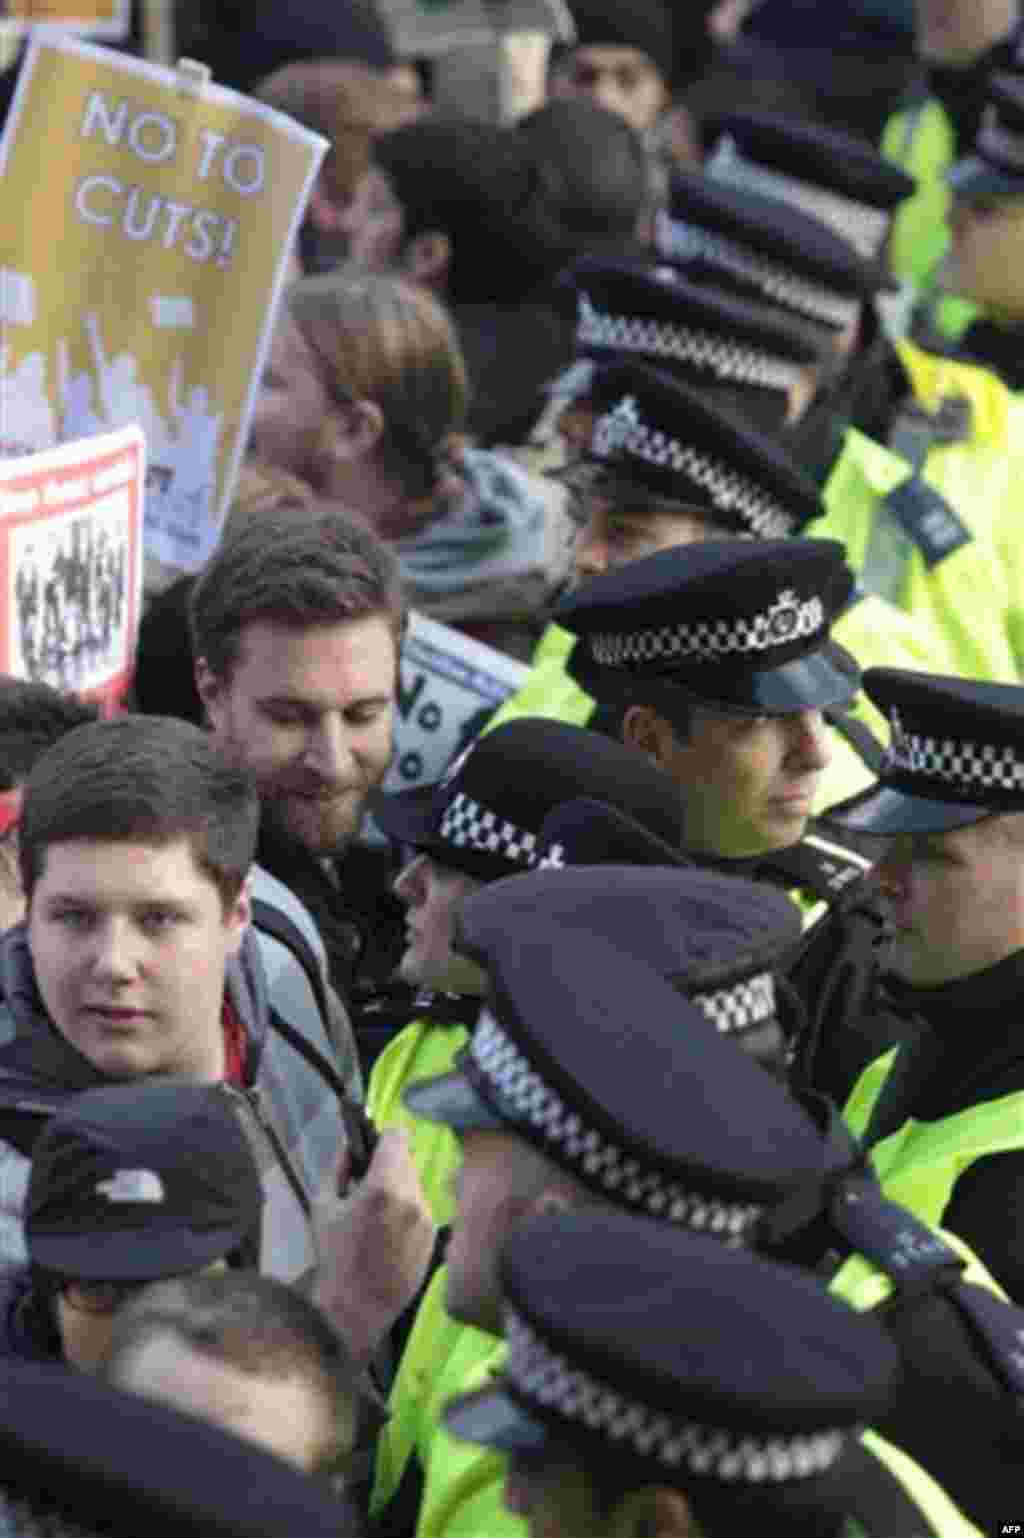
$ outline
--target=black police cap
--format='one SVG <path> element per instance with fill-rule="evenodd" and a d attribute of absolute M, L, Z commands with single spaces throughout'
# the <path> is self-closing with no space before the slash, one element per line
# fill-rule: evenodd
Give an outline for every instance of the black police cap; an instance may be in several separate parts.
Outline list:
<path fill-rule="evenodd" d="M 819 220 L 775 199 L 726 185 L 696 173 L 676 172 L 671 179 L 668 211 L 661 211 L 656 222 L 656 248 L 662 257 L 694 274 L 710 275 L 715 282 L 829 328 L 842 330 L 857 318 L 860 306 L 893 284 L 881 263 L 866 259 Z"/>
<path fill-rule="evenodd" d="M 701 126 L 705 142 L 712 147 L 704 168 L 711 180 L 778 199 L 827 224 L 835 233 L 872 261 L 884 245 L 893 211 L 915 191 L 915 181 L 872 146 L 848 134 L 801 119 L 773 113 L 729 112 L 714 115 Z"/>
<path fill-rule="evenodd" d="M 554 618 L 578 638 L 569 660 L 569 672 L 596 698 L 628 699 L 637 682 L 672 683 L 690 699 L 723 713 L 771 715 L 826 708 L 848 701 L 857 690 L 859 674 L 854 661 L 830 640 L 829 631 L 851 596 L 853 579 L 839 542 L 803 539 L 751 541 L 726 540 L 672 548 L 597 577 L 559 603 Z"/>
<path fill-rule="evenodd" d="M 950 170 L 947 178 L 955 196 L 968 201 L 982 199 L 1008 199 L 1024 197 L 1024 76 L 1008 73 L 998 73 L 989 80 L 987 102 L 972 154 L 958 161 Z"/>
<path fill-rule="evenodd" d="M 632 361 L 612 364 L 596 372 L 589 391 L 594 417 L 586 461 L 599 470 L 584 473 L 583 484 L 595 491 L 605 480 L 637 482 L 661 496 L 708 515 L 714 522 L 759 538 L 783 538 L 822 513 L 819 490 L 778 443 L 669 375 Z M 578 477 L 577 467 L 570 468 L 570 477 Z"/>
<path fill-rule="evenodd" d="M 489 974 L 490 994 L 457 1072 L 411 1085 L 404 1097 L 409 1110 L 457 1129 L 497 1128 L 524 1138 L 608 1202 L 737 1244 L 749 1240 L 764 1210 L 819 1185 L 828 1154 L 813 1122 L 771 1077 L 718 1031 L 701 1010 L 617 944 L 596 942 L 593 931 L 576 925 L 559 928 L 554 945 L 548 916 L 538 910 L 470 952 Z"/>
<path fill-rule="evenodd" d="M 538 870 L 475 894 L 463 905 L 457 923 L 460 950 L 485 960 L 521 922 L 542 914 L 552 933 L 562 934 L 566 928 L 591 935 L 595 947 L 610 942 L 649 967 L 692 1001 L 721 1034 L 763 1058 L 765 1039 L 771 1035 L 774 1051 L 780 1047 L 774 970 L 784 963 L 801 936 L 800 912 L 785 893 L 770 886 L 694 868 L 685 869 L 616 866 L 595 860 L 591 866 Z"/>
<path fill-rule="evenodd" d="M 521 718 L 503 724 L 478 738 L 455 760 L 438 784 L 377 796 L 370 802 L 375 820 L 389 837 L 428 853 L 442 863 L 489 882 L 536 866 L 541 828 L 548 813 L 563 802 L 583 795 L 610 802 L 670 846 L 679 846 L 682 814 L 679 794 L 665 774 L 642 755 L 612 739 L 568 723 L 540 718 Z"/>
<path fill-rule="evenodd" d="M 542 1448 L 549 1440 L 569 1441 L 591 1469 L 627 1464 L 634 1477 L 690 1490 L 714 1485 L 746 1493 L 810 1488 L 831 1507 L 824 1481 L 846 1467 L 861 1427 L 881 1412 L 898 1374 L 898 1354 L 877 1323 L 828 1295 L 817 1280 L 782 1266 L 655 1223 L 612 1213 L 583 1212 L 542 1217 L 512 1233 L 500 1261 L 509 1354 L 503 1377 L 494 1385 L 452 1402 L 445 1419 L 456 1435 L 510 1451 Z"/>
<path fill-rule="evenodd" d="M 119 1538 L 193 1538 L 197 1532 L 215 1538 L 293 1538 L 297 1531 L 314 1538 L 339 1538 L 339 1500 L 316 1482 L 250 1442 L 153 1402 L 112 1389 L 88 1374 L 59 1367 L 7 1359 L 0 1380 L 0 1454 L 4 1473 L 0 1485 L 9 1499 L 26 1501 L 35 1512 L 58 1512 L 74 1524 Z"/>
<path fill-rule="evenodd" d="M 938 832 L 969 824 L 1000 812 L 1024 812 L 1024 686 L 984 682 L 897 669 L 871 668 L 864 673 L 864 691 L 889 721 L 890 742 L 877 785 L 829 811 L 828 819 L 855 830 L 881 835 Z"/>
<path fill-rule="evenodd" d="M 657 837 L 640 823 L 609 803 L 582 797 L 561 804 L 545 817 L 538 836 L 539 856 L 537 866 L 538 871 L 584 865 L 591 866 L 604 864 L 673 867 L 688 866 L 693 862 L 682 849 Z M 666 775 L 666 792 L 674 794 L 679 812 L 679 842 L 681 846 L 685 831 L 683 798 L 679 787 Z"/>
<path fill-rule="evenodd" d="M 676 268 L 645 269 L 589 258 L 577 264 L 565 277 L 577 293 L 576 352 L 602 361 L 618 357 L 634 357 L 692 383 L 735 386 L 776 392 L 784 397 L 821 355 L 819 336 L 776 310 L 730 297 L 711 288 L 687 283 Z"/>

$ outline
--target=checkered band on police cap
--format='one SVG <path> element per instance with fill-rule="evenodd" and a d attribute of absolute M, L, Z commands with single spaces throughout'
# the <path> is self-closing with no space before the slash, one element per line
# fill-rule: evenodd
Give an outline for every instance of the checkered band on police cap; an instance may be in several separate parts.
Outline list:
<path fill-rule="evenodd" d="M 543 1137 L 547 1152 L 623 1207 L 738 1245 L 743 1243 L 761 1214 L 761 1206 L 748 1203 L 729 1203 L 681 1186 L 651 1163 L 648 1156 L 631 1154 L 586 1122 L 538 1072 L 486 1007 L 479 1017 L 469 1050 L 472 1062 L 496 1096 Z"/>
<path fill-rule="evenodd" d="M 531 870 L 537 862 L 537 835 L 515 825 L 498 812 L 461 791 L 456 793 L 444 810 L 438 832 L 441 840 L 454 848 L 481 851 L 504 859 L 520 870 Z"/>
<path fill-rule="evenodd" d="M 722 1035 L 745 1031 L 755 1025 L 761 1024 L 775 1016 L 775 982 L 772 972 L 765 972 L 707 993 L 693 993 L 690 1001 L 700 1009 Z"/>
<path fill-rule="evenodd" d="M 652 318 L 613 314 L 598 309 L 585 291 L 578 295 L 577 348 L 591 347 L 649 358 L 660 358 L 690 365 L 695 371 L 709 373 L 719 380 L 731 381 L 786 393 L 803 377 L 800 365 L 773 356 L 749 344 L 694 328 Z"/>
<path fill-rule="evenodd" d="M 923 733 L 906 728 L 898 708 L 890 707 L 891 740 L 882 774 L 898 772 L 954 787 L 961 792 L 977 791 L 979 802 L 986 803 L 986 793 L 994 791 L 1024 794 L 1024 758 L 1010 744 L 990 745 L 967 739 Z"/>
<path fill-rule="evenodd" d="M 723 134 L 705 165 L 705 170 L 710 179 L 741 190 L 746 190 L 787 203 L 818 219 L 851 245 L 865 260 L 873 260 L 878 256 L 888 233 L 890 215 L 880 209 L 761 164 L 744 155 L 732 135 Z"/>
<path fill-rule="evenodd" d="M 691 223 L 673 218 L 664 210 L 659 210 L 655 224 L 656 248 L 667 259 L 681 264 L 700 259 L 754 287 L 781 307 L 835 329 L 845 329 L 857 316 L 861 300 L 842 295 L 801 277 L 791 269 L 763 258 L 751 249 Z"/>
<path fill-rule="evenodd" d="M 682 1471 L 730 1485 L 768 1485 L 821 1476 L 834 1466 L 844 1452 L 848 1429 L 830 1429 L 794 1436 L 758 1436 L 695 1421 L 647 1404 L 586 1370 L 549 1345 L 526 1319 L 513 1308 L 506 1308 L 507 1376 L 519 1397 L 575 1425 L 603 1436 L 614 1450 L 655 1460 L 667 1470 Z"/>
<path fill-rule="evenodd" d="M 711 662 L 724 657 L 762 654 L 792 644 L 795 640 L 827 634 L 827 614 L 819 596 L 801 600 L 792 589 L 781 591 L 775 603 L 762 612 L 725 618 L 697 620 L 626 632 L 596 632 L 586 638 L 593 660 L 602 667 L 634 667 L 638 665 L 674 663 L 690 664 Z"/>
<path fill-rule="evenodd" d="M 976 144 L 977 152 L 985 159 L 1016 173 L 1024 174 L 1024 132 L 1015 132 L 1009 128 L 1000 114 L 997 105 L 991 102 L 985 108 Z"/>
<path fill-rule="evenodd" d="M 594 458 L 612 463 L 626 455 L 651 467 L 683 477 L 708 498 L 715 509 L 735 516 L 758 539 L 784 538 L 795 530 L 796 519 L 764 489 L 747 476 L 697 446 L 683 443 L 658 426 L 645 422 L 635 395 L 625 396 L 594 422 L 590 452 Z"/>

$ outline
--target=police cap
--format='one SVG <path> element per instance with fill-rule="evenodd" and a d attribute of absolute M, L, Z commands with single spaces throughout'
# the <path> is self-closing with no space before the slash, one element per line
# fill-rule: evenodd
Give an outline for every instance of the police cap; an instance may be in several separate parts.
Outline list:
<path fill-rule="evenodd" d="M 982 199 L 1008 199 L 1024 197 L 1024 75 L 998 73 L 989 81 L 987 102 L 972 154 L 958 161 L 950 170 L 947 178 L 955 196 L 966 201 Z"/>
<path fill-rule="evenodd" d="M 728 112 L 712 116 L 702 127 L 706 143 L 713 145 L 704 167 L 706 176 L 725 185 L 779 199 L 828 225 L 841 238 L 851 244 L 867 261 L 877 258 L 884 245 L 894 210 L 915 191 L 915 181 L 865 141 L 813 122 L 774 113 Z"/>
<path fill-rule="evenodd" d="M 592 491 L 617 481 L 637 482 L 660 496 L 707 515 L 713 522 L 760 539 L 778 539 L 793 533 L 822 512 L 819 490 L 781 446 L 746 422 L 708 401 L 678 380 L 632 360 L 610 365 L 596 374 L 589 394 L 595 415 L 584 466 L 572 465 L 566 475 Z"/>
<path fill-rule="evenodd" d="M 595 944 L 594 931 L 576 925 L 559 930 L 555 945 L 547 914 L 540 910 L 493 934 L 470 954 L 488 971 L 491 989 L 469 1045 L 460 1056 L 458 1071 L 412 1085 L 405 1094 L 408 1109 L 461 1131 L 479 1128 L 514 1132 L 612 1204 L 736 1243 L 749 1242 L 762 1213 L 788 1196 L 819 1188 L 828 1155 L 820 1133 L 808 1116 L 765 1071 L 722 1035 L 697 1006 L 685 999 L 647 965 L 611 943 Z"/>
<path fill-rule="evenodd" d="M 801 938 L 801 918 L 787 894 L 766 884 L 704 870 L 617 866 L 595 861 L 592 866 L 539 870 L 476 893 L 463 906 L 456 922 L 460 950 L 486 960 L 505 933 L 515 933 L 521 921 L 542 914 L 552 933 L 577 932 L 590 935 L 595 946 L 610 942 L 651 968 L 696 1005 L 717 1030 L 763 1060 L 777 1055 L 781 1045 L 774 974 Z"/>
<path fill-rule="evenodd" d="M 566 279 L 577 292 L 576 351 L 602 362 L 620 358 L 635 358 L 698 386 L 741 388 L 753 394 L 767 392 L 779 398 L 780 410 L 786 407 L 790 390 L 801 381 L 805 370 L 820 361 L 821 343 L 817 334 L 774 309 L 737 299 L 705 285 L 690 284 L 673 268 L 646 269 L 587 258 L 572 268 Z"/>
<path fill-rule="evenodd" d="M 829 810 L 827 818 L 855 831 L 884 835 L 938 832 L 970 824 L 999 812 L 1024 812 L 1024 687 L 886 668 L 870 668 L 864 673 L 864 691 L 890 723 L 890 742 L 876 786 Z"/>
<path fill-rule="evenodd" d="M 690 858 L 682 850 L 657 837 L 640 823 L 613 805 L 590 798 L 581 797 L 562 803 L 545 817 L 538 836 L 538 870 L 559 870 L 573 866 L 602 864 L 677 867 L 690 865 Z M 680 841 L 683 836 L 683 803 L 680 788 L 666 775 L 666 782 L 678 796 L 680 812 Z"/>
<path fill-rule="evenodd" d="M 611 803 L 661 841 L 677 849 L 682 840 L 683 812 L 680 792 L 664 772 L 639 753 L 610 738 L 569 723 L 539 718 L 519 718 L 496 727 L 470 743 L 437 784 L 376 796 L 371 803 L 374 818 L 388 837 L 432 855 L 438 862 L 490 882 L 537 865 L 541 827 L 548 813 L 566 800 L 587 796 Z"/>
<path fill-rule="evenodd" d="M 848 1509 L 854 1475 L 867 1461 L 857 1442 L 860 1429 L 883 1411 L 898 1371 L 897 1351 L 877 1323 L 828 1295 L 817 1280 L 775 1263 L 642 1219 L 598 1211 L 546 1215 L 512 1233 L 499 1260 L 509 1355 L 498 1382 L 452 1402 L 444 1418 L 455 1435 L 508 1451 L 538 1452 L 551 1442 L 576 1448 L 584 1466 L 614 1471 L 630 1482 L 681 1487 L 696 1496 L 717 1489 L 740 1495 L 790 1495 L 820 1501 L 822 1512 Z"/>
<path fill-rule="evenodd" d="M 755 542 L 727 540 L 670 548 L 597 577 L 559 603 L 554 618 L 578 638 L 569 660 L 569 672 L 596 698 L 626 699 L 639 681 L 671 686 L 693 701 L 723 714 L 772 715 L 845 704 L 857 692 L 859 672 L 853 659 L 829 639 L 830 627 L 843 611 L 854 585 L 839 542 L 801 538 Z"/>
<path fill-rule="evenodd" d="M 884 267 L 877 260 L 868 260 L 820 220 L 775 199 L 712 180 L 697 173 L 676 172 L 671 181 L 668 211 L 661 210 L 656 221 L 656 249 L 664 259 L 685 268 L 688 274 L 773 305 L 832 330 L 843 330 L 858 317 L 861 305 L 893 285 Z"/>

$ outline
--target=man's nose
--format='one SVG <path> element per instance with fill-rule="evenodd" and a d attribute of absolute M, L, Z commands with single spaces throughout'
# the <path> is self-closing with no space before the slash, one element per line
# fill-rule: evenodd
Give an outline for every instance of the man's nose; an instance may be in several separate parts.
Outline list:
<path fill-rule="evenodd" d="M 91 959 L 92 970 L 96 975 L 112 981 L 129 981 L 134 977 L 138 967 L 138 945 L 137 932 L 127 919 L 113 917 L 95 927 L 92 938 Z"/>
<path fill-rule="evenodd" d="M 792 718 L 792 750 L 801 766 L 807 769 L 822 770 L 828 766 L 832 752 L 829 737 L 829 729 L 820 711 L 805 711 Z"/>
<path fill-rule="evenodd" d="M 346 729 L 342 721 L 333 713 L 323 717 L 311 733 L 304 754 L 304 762 L 313 769 L 326 781 L 337 781 L 344 778 L 351 759 L 351 750 Z"/>

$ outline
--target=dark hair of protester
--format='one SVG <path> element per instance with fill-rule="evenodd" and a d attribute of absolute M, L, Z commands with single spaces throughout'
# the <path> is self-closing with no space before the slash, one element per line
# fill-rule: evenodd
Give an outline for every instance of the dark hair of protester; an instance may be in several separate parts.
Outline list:
<path fill-rule="evenodd" d="M 334 0 L 329 6 L 318 0 L 194 0 L 186 6 L 185 37 L 179 36 L 179 47 L 210 65 L 217 82 L 247 93 L 274 71 L 304 58 L 355 58 L 375 68 L 387 69 L 396 61 L 389 31 L 374 0 Z"/>
<path fill-rule="evenodd" d="M 325 1411 L 325 1436 L 317 1467 L 325 1469 L 354 1445 L 360 1406 L 366 1401 L 360 1373 L 345 1343 L 318 1307 L 297 1289 L 252 1271 L 219 1273 L 196 1273 L 155 1283 L 121 1309 L 112 1327 L 111 1342 L 101 1373 L 108 1383 L 125 1386 L 130 1364 L 150 1342 L 164 1338 L 255 1378 L 300 1378 L 319 1387 Z"/>
<path fill-rule="evenodd" d="M 0 675 L 0 790 L 12 789 L 24 782 L 40 755 L 73 728 L 97 720 L 97 708 L 74 695 L 62 692 L 42 682 L 32 682 Z"/>
<path fill-rule="evenodd" d="M 198 866 L 215 885 L 226 907 L 236 899 L 254 857 L 259 818 L 259 799 L 248 777 L 225 761 L 208 735 L 192 724 L 166 717 L 128 715 L 81 726 L 63 736 L 36 764 L 26 785 L 20 821 L 20 865 L 23 888 L 29 901 L 42 872 L 49 845 L 78 840 L 141 842 L 163 845 L 188 837 Z"/>
<path fill-rule="evenodd" d="M 622 117 L 587 99 L 553 100 L 519 120 L 513 132 L 532 184 L 523 238 L 552 276 L 583 255 L 597 255 L 604 249 L 627 254 L 636 248 L 638 222 L 648 208 L 652 189 L 649 159 L 641 138 Z"/>
<path fill-rule="evenodd" d="M 532 273 L 524 277 L 513 260 L 501 260 L 497 244 L 501 221 L 507 216 L 508 198 L 522 191 L 517 150 L 509 129 L 452 112 L 437 110 L 376 139 L 373 159 L 387 173 L 403 211 L 403 243 L 407 245 L 426 231 L 439 231 L 449 237 L 451 249 L 446 298 L 452 303 L 512 303 L 532 287 Z"/>
<path fill-rule="evenodd" d="M 229 532 L 199 576 L 190 598 L 190 621 L 194 656 L 204 658 L 212 673 L 226 679 L 236 659 L 244 626 L 263 619 L 299 630 L 385 614 L 398 637 L 405 619 L 397 559 L 362 521 L 338 508 L 299 517 L 285 513 L 268 514 Z"/>

